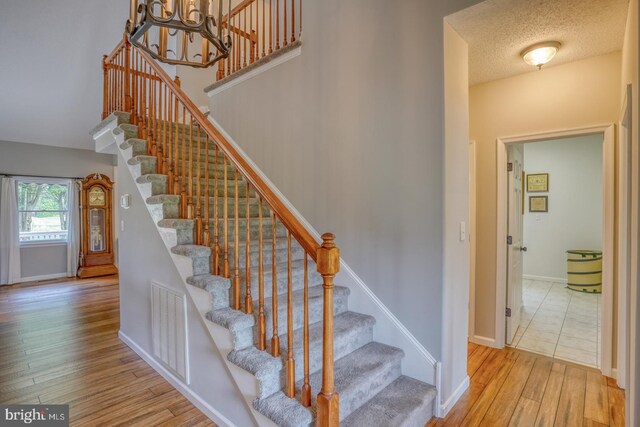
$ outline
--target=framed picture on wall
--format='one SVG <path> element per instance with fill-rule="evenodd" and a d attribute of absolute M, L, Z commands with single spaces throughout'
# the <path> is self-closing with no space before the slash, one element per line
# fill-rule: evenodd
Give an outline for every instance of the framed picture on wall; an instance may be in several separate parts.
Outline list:
<path fill-rule="evenodd" d="M 527 175 L 527 192 L 549 192 L 549 173 L 543 173 L 541 174 L 531 174 Z"/>
<path fill-rule="evenodd" d="M 548 196 L 529 196 L 529 212 L 548 212 Z"/>

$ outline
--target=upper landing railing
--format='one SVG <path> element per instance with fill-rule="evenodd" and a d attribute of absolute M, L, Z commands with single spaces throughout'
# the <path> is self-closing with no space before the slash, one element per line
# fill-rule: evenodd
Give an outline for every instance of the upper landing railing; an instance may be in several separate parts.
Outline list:
<path fill-rule="evenodd" d="M 231 26 L 232 48 L 229 57 L 218 63 L 217 79 L 220 80 L 289 45 L 300 39 L 302 28 L 302 0 L 243 0 L 223 17 L 223 28 L 227 28 L 229 21 Z"/>

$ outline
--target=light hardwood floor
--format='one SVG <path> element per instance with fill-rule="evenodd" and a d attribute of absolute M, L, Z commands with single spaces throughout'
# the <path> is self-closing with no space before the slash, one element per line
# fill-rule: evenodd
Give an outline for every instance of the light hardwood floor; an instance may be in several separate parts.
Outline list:
<path fill-rule="evenodd" d="M 468 343 L 468 374 L 471 380 L 470 386 L 445 419 L 434 419 L 426 425 L 430 427 L 443 426 L 553 426 L 557 427 L 584 426 L 624 426 L 624 391 L 615 386 L 615 381 L 603 376 L 596 370 L 511 348 L 499 350 Z"/>
<path fill-rule="evenodd" d="M 62 280 L 0 287 L 0 403 L 28 404 L 32 403 L 69 404 L 71 425 L 78 426 L 117 425 L 136 426 L 213 426 L 214 424 L 132 351 L 118 339 L 119 319 L 118 277 L 113 277 L 79 280 Z"/>

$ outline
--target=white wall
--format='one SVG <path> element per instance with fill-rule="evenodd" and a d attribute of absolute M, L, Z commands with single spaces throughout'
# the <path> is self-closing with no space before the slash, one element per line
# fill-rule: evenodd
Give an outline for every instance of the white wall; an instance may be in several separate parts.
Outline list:
<path fill-rule="evenodd" d="M 470 132 L 477 145 L 477 247 L 475 309 L 475 329 L 472 334 L 486 338 L 490 341 L 495 339 L 496 317 L 496 282 L 497 224 L 496 220 L 497 164 L 496 138 L 500 138 L 608 124 L 617 122 L 620 114 L 620 93 L 621 53 L 616 52 L 558 66 L 470 87 Z"/>
<path fill-rule="evenodd" d="M 119 268 L 120 286 L 120 331 L 149 355 L 153 354 L 151 335 L 151 313 L 150 282 L 155 281 L 182 294 L 186 293 L 185 286 L 147 210 L 146 206 L 126 165 L 120 158 L 116 179 L 118 183 L 116 201 L 123 194 L 131 194 L 130 209 L 126 210 L 118 207 L 120 220 L 124 221 L 125 229 L 119 233 L 119 243 L 120 259 Z M 191 374 L 191 384 L 185 387 L 190 389 L 203 400 L 221 413 L 237 426 L 251 426 L 255 425 L 252 415 L 228 370 L 226 364 L 201 321 L 200 316 L 193 304 L 187 303 L 187 314 L 189 349 L 189 367 Z"/>
<path fill-rule="evenodd" d="M 469 139 L 469 95 L 468 72 L 468 45 L 446 21 L 444 27 L 445 67 L 445 159 L 444 253 L 442 363 L 443 379 L 441 393 L 442 399 L 448 399 L 457 391 L 463 391 L 467 383 L 467 346 L 468 324 L 469 270 L 469 242 L 466 236 L 462 238 L 460 234 L 461 223 L 465 223 L 465 230 L 468 230 L 469 218 L 469 165 L 468 161 Z"/>
<path fill-rule="evenodd" d="M 113 167 L 115 163 L 115 156 L 104 154 L 99 154 L 92 151 L 4 141 L 0 141 L 0 172 L 12 175 L 37 175 L 57 177 L 83 177 L 96 172 L 113 178 Z M 57 244 L 44 246 L 21 247 L 21 275 L 24 280 L 29 280 L 29 278 L 63 274 L 67 272 L 66 259 L 66 244 Z"/>
<path fill-rule="evenodd" d="M 575 249 L 602 250 L 603 225 L 602 186 L 602 158 L 603 138 L 602 134 L 524 144 L 524 165 L 526 174 L 549 173 L 549 193 L 525 193 L 524 244 L 528 249 L 524 256 L 524 275 L 551 278 L 566 281 L 566 250 Z M 548 213 L 529 213 L 529 196 L 548 196 Z"/>

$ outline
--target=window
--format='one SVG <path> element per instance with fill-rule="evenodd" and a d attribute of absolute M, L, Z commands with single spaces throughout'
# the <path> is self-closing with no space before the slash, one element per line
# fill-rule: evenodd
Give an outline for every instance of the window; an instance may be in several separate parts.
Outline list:
<path fill-rule="evenodd" d="M 66 242 L 68 237 L 69 189 L 68 181 L 59 180 L 51 181 L 24 179 L 17 179 L 19 230 L 19 242 L 26 244 L 35 243 Z"/>

